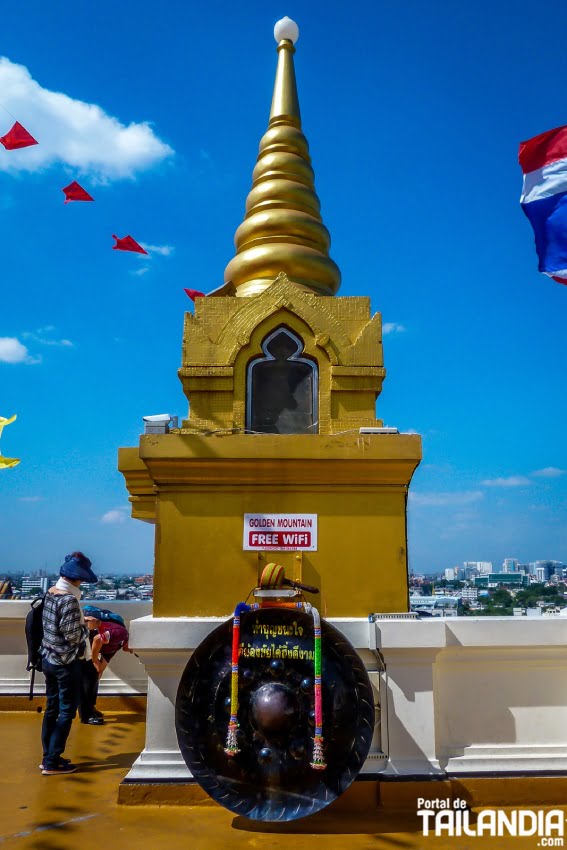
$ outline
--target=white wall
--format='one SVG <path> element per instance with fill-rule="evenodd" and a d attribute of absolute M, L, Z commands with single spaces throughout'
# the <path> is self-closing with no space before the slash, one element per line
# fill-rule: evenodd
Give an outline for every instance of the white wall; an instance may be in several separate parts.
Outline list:
<path fill-rule="evenodd" d="M 564 618 L 463 618 L 442 620 L 377 622 L 378 639 L 387 667 L 389 772 L 403 774 L 445 771 L 454 774 L 465 772 L 562 771 L 567 770 L 567 741 L 564 730 L 567 726 L 567 623 Z"/>
<path fill-rule="evenodd" d="M 330 621 L 348 637 L 363 659 L 381 701 L 380 747 L 389 755 L 386 764 L 377 750 L 364 766 L 365 773 L 381 772 L 406 777 L 442 777 L 447 774 L 567 771 L 567 746 L 563 729 L 567 728 L 567 618 L 481 618 L 388 619 L 370 623 L 362 619 L 341 618 Z M 132 625 L 132 646 L 136 646 L 149 675 L 146 746 L 127 777 L 133 781 L 184 779 L 190 777 L 177 746 L 174 716 L 175 698 L 180 677 L 193 649 L 220 621 L 213 618 L 155 618 L 148 616 Z M 373 650 L 377 645 L 386 664 L 386 673 L 378 672 Z"/>

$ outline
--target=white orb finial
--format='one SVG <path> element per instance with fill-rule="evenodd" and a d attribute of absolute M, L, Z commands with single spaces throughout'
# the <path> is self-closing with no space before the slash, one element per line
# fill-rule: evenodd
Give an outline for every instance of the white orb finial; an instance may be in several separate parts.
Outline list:
<path fill-rule="evenodd" d="M 299 37 L 299 28 L 295 21 L 286 16 L 277 22 L 274 27 L 274 37 L 277 43 L 279 44 L 281 40 L 286 39 L 295 44 Z"/>

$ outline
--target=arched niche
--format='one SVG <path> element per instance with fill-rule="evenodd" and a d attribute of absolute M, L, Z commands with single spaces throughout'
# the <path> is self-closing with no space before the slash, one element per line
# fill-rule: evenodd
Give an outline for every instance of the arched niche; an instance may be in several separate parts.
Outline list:
<path fill-rule="evenodd" d="M 318 405 L 318 370 L 316 362 L 301 356 L 305 343 L 286 327 L 281 326 L 266 336 L 261 345 L 264 356 L 253 359 L 248 365 L 246 395 L 247 422 L 246 427 L 248 431 L 266 433 L 294 434 L 317 433 Z"/>

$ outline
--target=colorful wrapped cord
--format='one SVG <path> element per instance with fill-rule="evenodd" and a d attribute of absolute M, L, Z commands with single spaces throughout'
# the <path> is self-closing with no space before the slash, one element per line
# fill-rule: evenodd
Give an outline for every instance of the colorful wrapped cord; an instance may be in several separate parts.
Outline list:
<path fill-rule="evenodd" d="M 239 751 L 237 738 L 238 724 L 238 686 L 239 664 L 238 664 L 240 640 L 240 616 L 243 611 L 251 610 L 247 603 L 239 602 L 234 610 L 233 625 L 232 650 L 231 663 L 231 711 L 227 734 L 226 745 L 224 750 L 227 756 L 234 757 Z"/>
<path fill-rule="evenodd" d="M 313 753 L 310 765 L 315 770 L 325 770 L 322 706 L 322 654 L 321 621 L 319 611 L 309 603 L 283 603 L 273 602 L 259 606 L 256 602 L 252 607 L 241 601 L 236 607 L 233 620 L 232 652 L 231 659 L 231 700 L 230 717 L 224 751 L 228 757 L 233 757 L 238 754 L 239 750 L 237 738 L 238 724 L 238 689 L 239 667 L 240 629 L 240 617 L 242 612 L 270 607 L 277 608 L 301 608 L 312 615 L 314 627 L 314 693 L 315 731 L 313 741 Z"/>

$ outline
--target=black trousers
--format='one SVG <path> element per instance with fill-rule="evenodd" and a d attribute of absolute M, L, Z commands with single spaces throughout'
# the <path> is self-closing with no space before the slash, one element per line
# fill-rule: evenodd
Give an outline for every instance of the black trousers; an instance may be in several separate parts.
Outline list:
<path fill-rule="evenodd" d="M 99 677 L 98 672 L 91 660 L 81 660 L 81 696 L 79 706 L 79 714 L 81 721 L 85 722 L 92 716 L 95 708 L 98 693 Z"/>
<path fill-rule="evenodd" d="M 46 708 L 43 716 L 42 731 L 43 761 L 44 768 L 54 769 L 58 767 L 60 757 L 64 751 L 67 740 L 80 698 L 80 667 L 83 662 L 76 660 L 67 665 L 53 665 L 44 659 L 42 665 L 46 686 Z"/>

